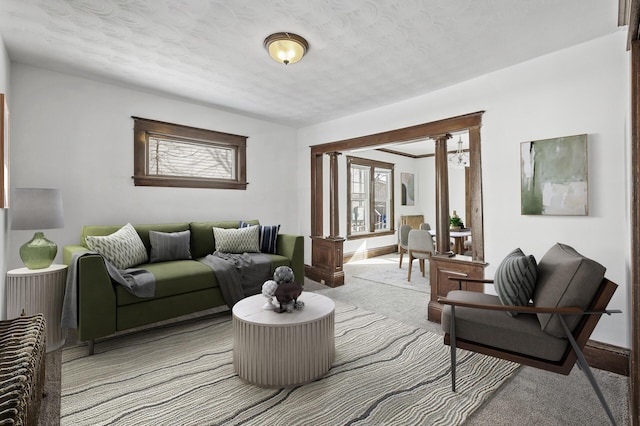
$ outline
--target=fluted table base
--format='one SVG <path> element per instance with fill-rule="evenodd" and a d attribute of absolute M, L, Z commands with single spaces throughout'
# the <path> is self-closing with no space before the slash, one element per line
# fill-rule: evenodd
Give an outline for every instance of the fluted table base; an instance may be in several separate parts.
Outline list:
<path fill-rule="evenodd" d="M 268 387 L 284 387 L 304 384 L 324 375 L 330 368 L 333 362 L 335 350 L 334 329 L 334 314 L 335 306 L 332 300 L 319 294 L 303 292 L 299 299 L 305 303 L 304 309 L 290 313 L 279 313 L 262 309 L 266 300 L 261 294 L 240 300 L 233 309 L 234 357 L 234 368 L 239 377 L 253 384 Z"/>

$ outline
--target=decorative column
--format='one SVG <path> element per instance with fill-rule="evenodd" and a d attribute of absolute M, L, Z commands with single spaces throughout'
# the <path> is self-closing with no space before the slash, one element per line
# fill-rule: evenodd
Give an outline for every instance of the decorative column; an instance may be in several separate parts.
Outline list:
<path fill-rule="evenodd" d="M 452 136 L 448 134 L 433 136 L 436 141 L 435 149 L 436 165 L 436 255 L 432 256 L 429 263 L 429 277 L 431 292 L 427 312 L 428 321 L 440 322 L 441 318 L 442 307 L 438 301 L 438 297 L 445 297 L 449 291 L 459 289 L 456 281 L 450 281 L 450 277 L 460 277 L 480 279 L 484 276 L 485 263 L 471 260 L 462 256 L 454 256 L 450 249 L 449 216 L 448 160 L 447 141 Z M 469 291 L 483 292 L 485 286 L 481 283 L 474 283 L 464 282 L 461 289 Z"/>
<path fill-rule="evenodd" d="M 450 246 L 449 221 L 449 199 L 448 166 L 447 140 L 451 138 L 451 134 L 445 134 L 434 136 L 435 142 L 436 183 L 436 254 L 441 255 L 450 255 L 451 251 Z"/>
<path fill-rule="evenodd" d="M 336 152 L 329 152 L 330 164 L 329 206 L 330 214 L 330 234 L 325 238 L 320 235 L 316 236 L 312 236 L 312 265 L 305 270 L 306 274 L 309 278 L 331 287 L 336 287 L 344 284 L 343 258 L 344 257 L 343 248 L 344 238 L 339 236 L 339 210 L 338 171 L 338 156 L 342 153 Z M 317 179 L 322 176 L 316 176 Z"/>
<path fill-rule="evenodd" d="M 339 185 L 338 176 L 338 156 L 342 154 L 338 152 L 331 152 L 326 154 L 330 157 L 330 233 L 329 238 L 336 239 L 334 238 L 339 238 L 339 213 L 338 209 L 339 204 L 338 183 Z"/>

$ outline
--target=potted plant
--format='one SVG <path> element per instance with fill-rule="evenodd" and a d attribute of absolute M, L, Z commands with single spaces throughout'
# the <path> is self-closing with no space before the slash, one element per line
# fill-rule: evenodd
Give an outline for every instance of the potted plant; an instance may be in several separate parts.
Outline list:
<path fill-rule="evenodd" d="M 464 225 L 461 218 L 457 215 L 456 211 L 453 211 L 453 215 L 449 218 L 450 224 L 450 230 L 458 231 L 462 229 Z"/>

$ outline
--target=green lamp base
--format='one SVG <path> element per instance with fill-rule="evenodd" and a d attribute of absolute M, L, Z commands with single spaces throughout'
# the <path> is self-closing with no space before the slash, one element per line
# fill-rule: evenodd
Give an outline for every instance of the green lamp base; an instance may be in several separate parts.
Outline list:
<path fill-rule="evenodd" d="M 35 232 L 33 239 L 21 246 L 19 251 L 21 259 L 28 269 L 43 269 L 49 267 L 52 263 L 57 253 L 57 245 L 53 242 L 45 238 L 43 232 Z"/>

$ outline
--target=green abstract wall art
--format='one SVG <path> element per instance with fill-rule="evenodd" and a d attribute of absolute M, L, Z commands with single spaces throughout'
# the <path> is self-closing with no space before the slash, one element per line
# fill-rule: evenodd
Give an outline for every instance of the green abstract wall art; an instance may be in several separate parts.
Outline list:
<path fill-rule="evenodd" d="M 588 215 L 588 180 L 587 135 L 583 134 L 521 143 L 520 159 L 521 167 L 521 215 Z"/>

